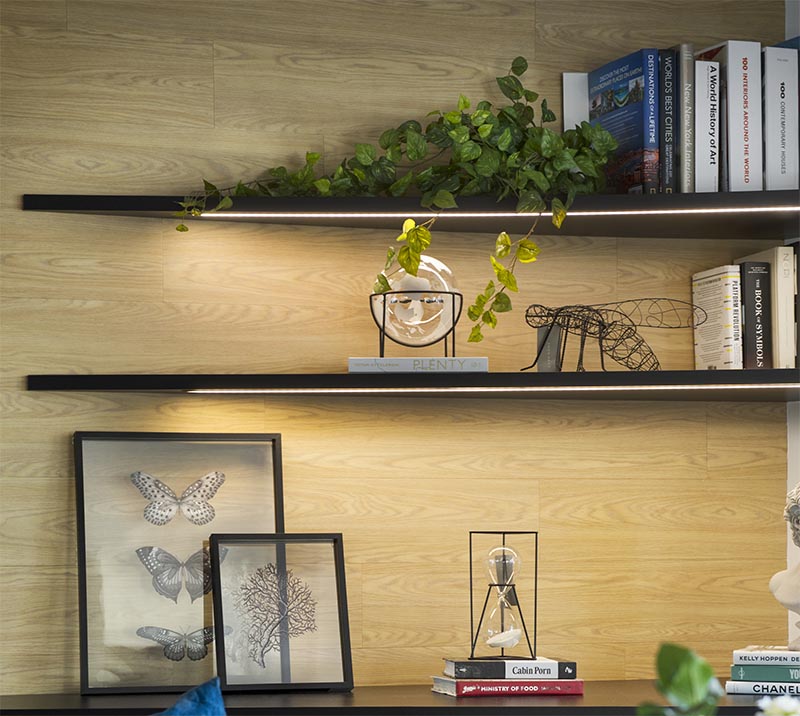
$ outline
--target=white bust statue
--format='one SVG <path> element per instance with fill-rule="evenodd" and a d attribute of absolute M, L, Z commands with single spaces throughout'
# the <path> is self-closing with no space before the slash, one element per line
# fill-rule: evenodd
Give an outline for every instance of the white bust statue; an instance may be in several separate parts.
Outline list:
<path fill-rule="evenodd" d="M 770 579 L 769 588 L 776 599 L 784 608 L 800 616 L 800 564 L 777 573 Z M 800 483 L 788 493 L 786 505 L 784 512 L 784 519 L 789 522 L 794 544 L 800 547 Z M 800 636 L 788 644 L 789 650 L 800 650 Z M 800 628 L 800 621 L 796 624 Z"/>

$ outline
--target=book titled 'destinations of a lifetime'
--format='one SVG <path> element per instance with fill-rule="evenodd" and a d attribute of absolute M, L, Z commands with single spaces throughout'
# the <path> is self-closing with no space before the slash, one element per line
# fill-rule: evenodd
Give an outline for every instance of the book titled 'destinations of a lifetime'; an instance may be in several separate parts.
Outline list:
<path fill-rule="evenodd" d="M 432 691 L 458 697 L 501 696 L 576 695 L 584 694 L 584 681 L 580 679 L 550 680 L 458 679 L 444 676 L 433 676 L 433 682 Z"/>
<path fill-rule="evenodd" d="M 390 358 L 370 357 L 349 357 L 348 362 L 348 369 L 350 373 L 396 373 L 447 372 L 488 372 L 488 357 L 467 357 L 463 358 L 451 357 L 421 357 L 417 358 L 407 357 Z"/>

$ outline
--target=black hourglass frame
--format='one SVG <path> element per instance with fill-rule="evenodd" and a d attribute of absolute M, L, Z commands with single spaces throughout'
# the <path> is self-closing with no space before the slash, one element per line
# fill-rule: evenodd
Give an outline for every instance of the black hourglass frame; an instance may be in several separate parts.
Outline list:
<path fill-rule="evenodd" d="M 470 616 L 471 640 L 470 659 L 481 659 L 492 658 L 497 659 L 512 658 L 506 656 L 504 648 L 500 648 L 500 656 L 475 656 L 475 651 L 485 616 L 488 602 L 494 588 L 507 587 L 504 595 L 509 605 L 517 607 L 524 636 L 528 647 L 529 657 L 513 655 L 515 659 L 536 659 L 536 641 L 538 598 L 538 531 L 469 531 L 470 582 Z M 534 557 L 533 572 L 533 593 L 532 630 L 529 634 L 524 618 L 522 605 L 518 599 L 515 583 L 492 583 L 488 584 L 486 593 L 477 626 L 475 626 L 474 617 L 476 612 L 473 568 L 474 564 L 473 551 L 474 543 L 472 538 L 476 535 L 496 535 L 500 538 L 499 546 L 507 546 L 507 535 L 516 535 L 521 540 L 523 535 L 532 537 Z"/>
<path fill-rule="evenodd" d="M 460 292 L 424 290 L 412 290 L 388 291 L 382 293 L 370 293 L 370 311 L 379 330 L 379 356 L 383 359 L 385 351 L 385 342 L 386 338 L 400 345 L 417 348 L 429 346 L 444 340 L 444 357 L 455 356 L 455 327 L 460 317 L 463 304 L 463 296 Z M 453 317 L 452 324 L 446 333 L 442 336 L 426 343 L 419 344 L 404 342 L 386 334 L 386 323 L 387 301 L 385 297 L 395 295 L 412 296 L 416 294 L 435 296 L 450 296 Z M 374 302 L 377 297 L 383 297 L 381 315 L 381 321 L 377 318 L 373 309 Z M 448 354 L 448 338 L 450 343 L 450 351 Z"/>

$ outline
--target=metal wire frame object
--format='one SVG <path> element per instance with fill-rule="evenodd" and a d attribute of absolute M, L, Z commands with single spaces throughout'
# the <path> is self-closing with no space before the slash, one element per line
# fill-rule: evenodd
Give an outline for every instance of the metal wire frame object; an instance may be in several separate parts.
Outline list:
<path fill-rule="evenodd" d="M 562 329 L 558 358 L 559 371 L 563 363 L 568 336 L 572 334 L 581 337 L 576 369 L 579 373 L 584 371 L 584 351 L 587 338 L 597 339 L 602 370 L 606 370 L 603 358 L 607 355 L 622 366 L 634 371 L 652 371 L 660 369 L 660 364 L 652 349 L 638 331 L 636 327 L 661 328 L 692 328 L 704 323 L 708 316 L 703 309 L 691 303 L 669 298 L 641 298 L 608 303 L 588 305 L 579 304 L 556 307 L 533 304 L 527 308 L 525 319 L 528 325 L 534 328 L 548 328 L 547 334 L 532 363 L 520 370 L 527 370 L 534 367 L 539 359 L 548 336 L 555 326 Z"/>

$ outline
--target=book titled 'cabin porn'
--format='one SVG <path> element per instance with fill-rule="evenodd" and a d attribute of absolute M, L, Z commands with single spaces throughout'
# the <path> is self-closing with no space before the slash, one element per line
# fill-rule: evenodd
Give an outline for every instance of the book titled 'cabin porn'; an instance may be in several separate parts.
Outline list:
<path fill-rule="evenodd" d="M 590 124 L 603 126 L 617 141 L 618 148 L 607 169 L 608 190 L 617 193 L 658 193 L 659 186 L 659 53 L 656 48 L 640 50 L 606 64 L 590 72 L 588 78 Z"/>

